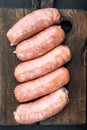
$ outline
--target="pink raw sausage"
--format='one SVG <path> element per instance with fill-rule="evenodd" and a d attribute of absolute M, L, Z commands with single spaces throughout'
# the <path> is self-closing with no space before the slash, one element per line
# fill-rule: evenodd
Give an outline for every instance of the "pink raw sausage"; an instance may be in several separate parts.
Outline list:
<path fill-rule="evenodd" d="M 18 65 L 17 66 L 15 69 L 14 76 L 15 74 L 16 79 L 20 82 L 22 82 L 35 79 L 36 78 L 40 77 L 51 72 L 55 70 L 64 64 L 68 62 L 71 58 L 71 52 L 70 50 L 67 46 L 61 45 L 57 47 L 48 53 L 43 56 L 42 56 L 39 58 L 29 61 L 22 63 L 21 63 Z"/>
<path fill-rule="evenodd" d="M 69 102 L 68 91 L 67 92 L 66 88 L 62 88 L 52 93 L 37 100 L 33 102 L 23 104 L 19 105 L 14 113 L 14 117 L 17 123 L 24 124 L 30 124 L 38 122 L 46 119 L 56 114 L 62 110 L 68 103 Z"/>
<path fill-rule="evenodd" d="M 65 34 L 63 30 L 60 26 L 52 26 L 46 29 L 34 36 L 26 40 L 25 40 L 19 44 L 17 45 L 16 50 L 16 54 L 19 59 L 23 61 L 30 60 L 38 57 L 45 54 L 49 51 L 56 47 L 63 42 L 65 38 Z"/>
<path fill-rule="evenodd" d="M 69 72 L 66 68 L 62 67 L 46 75 L 35 80 L 30 81 L 16 86 L 14 90 L 15 95 L 16 99 L 20 102 L 24 102 L 40 97 L 50 93 L 56 90 L 57 90 L 65 85 L 69 82 L 70 76 L 69 77 Z"/>
<path fill-rule="evenodd" d="M 58 10 L 54 8 L 48 8 L 44 9 L 41 9 L 34 11 L 31 13 L 30 13 L 21 19 L 7 32 L 7 36 L 10 42 L 14 45 L 15 45 L 27 38 L 28 38 L 39 32 L 44 29 L 50 26 L 50 25 L 57 24 L 60 22 L 60 14 Z"/>

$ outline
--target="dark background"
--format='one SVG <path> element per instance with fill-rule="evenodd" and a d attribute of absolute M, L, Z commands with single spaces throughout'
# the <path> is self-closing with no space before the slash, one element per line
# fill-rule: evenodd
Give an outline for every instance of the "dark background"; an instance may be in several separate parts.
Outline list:
<path fill-rule="evenodd" d="M 10 126 L 1 126 L 0 124 L 0 130 L 38 130 L 36 129 L 41 130 L 48 130 L 48 129 L 52 130 L 56 129 L 54 130 L 86 130 L 87 128 L 87 124 L 83 124 L 85 125 L 53 125 L 55 126 L 49 125 L 51 126 L 47 125 L 48 126 L 42 125 L 44 126 L 40 125 L 26 125 Z M 55 0 L 54 7 L 62 9 L 78 9 L 87 10 L 87 0 Z M 31 7 L 32 2 L 30 1 L 32 0 L 0 0 L 0 8 L 10 8 L 8 7 L 13 8 L 27 8 Z"/>
<path fill-rule="evenodd" d="M 62 9 L 80 9 L 87 10 L 87 0 L 53 0 L 55 1 L 54 6 L 54 7 Z M 9 8 L 7 7 L 18 8 L 27 8 L 31 7 L 31 3 L 33 3 L 31 1 L 33 0 L 0 0 L 0 7 L 4 7 Z"/>

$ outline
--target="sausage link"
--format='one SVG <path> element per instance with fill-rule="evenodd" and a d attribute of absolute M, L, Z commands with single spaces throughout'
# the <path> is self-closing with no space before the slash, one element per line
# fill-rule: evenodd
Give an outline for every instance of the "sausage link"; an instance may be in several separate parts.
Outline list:
<path fill-rule="evenodd" d="M 61 45 L 57 47 L 48 53 L 43 56 L 33 60 L 22 63 L 21 63 L 18 65 L 17 66 L 15 69 L 14 76 L 15 74 L 16 79 L 20 82 L 22 82 L 34 79 L 42 76 L 51 72 L 55 70 L 64 64 L 68 62 L 71 58 L 71 53 L 70 49 L 66 46 Z"/>
<path fill-rule="evenodd" d="M 10 42 L 14 45 L 18 44 L 18 43 L 27 38 L 30 37 L 44 29 L 50 26 L 50 25 L 57 24 L 60 22 L 60 14 L 58 10 L 54 8 L 48 8 L 44 9 L 41 9 L 34 11 L 31 13 L 27 15 L 21 19 L 7 32 L 7 36 Z"/>
<path fill-rule="evenodd" d="M 38 122 L 46 119 L 56 114 L 60 111 L 67 105 L 69 101 L 68 92 L 66 89 L 67 88 L 62 88 L 52 93 L 37 100 L 33 102 L 29 103 L 27 103 L 19 105 L 14 113 L 14 117 L 17 123 L 24 124 L 30 124 Z"/>
<path fill-rule="evenodd" d="M 69 73 L 69 72 L 66 68 L 62 67 L 53 72 L 49 73 L 49 74 L 39 78 L 35 80 L 24 83 L 16 86 L 14 91 L 16 99 L 20 102 L 24 102 L 40 97 L 50 93 L 56 90 L 57 90 L 68 83 L 70 78 Z"/>
<path fill-rule="evenodd" d="M 29 38 L 29 39 L 22 42 L 16 47 L 16 54 L 19 59 L 23 61 L 30 60 L 38 57 L 46 53 L 56 47 L 63 42 L 65 38 L 65 34 L 63 30 L 60 26 L 52 26 L 48 28 L 39 33 L 31 38 Z"/>

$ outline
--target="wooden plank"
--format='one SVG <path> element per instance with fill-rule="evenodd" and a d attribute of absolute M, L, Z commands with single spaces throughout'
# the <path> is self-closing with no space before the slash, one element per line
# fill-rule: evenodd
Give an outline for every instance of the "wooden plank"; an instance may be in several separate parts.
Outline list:
<path fill-rule="evenodd" d="M 0 41 L 0 124 L 5 124 L 3 125 L 12 124 L 16 124 L 16 123 L 13 117 L 13 112 L 16 108 L 18 104 L 18 103 L 15 98 L 14 95 L 13 91 L 15 86 L 18 84 L 14 77 L 14 70 L 15 66 L 19 63 L 19 61 L 13 53 L 13 50 L 15 50 L 15 47 L 10 47 L 10 44 L 6 37 L 6 34 L 9 28 L 14 24 L 21 18 L 25 15 L 29 13 L 30 11 L 31 13 L 31 9 L 0 9 L 0 38 L 1 36 Z"/>
<path fill-rule="evenodd" d="M 86 113 L 86 64 L 84 58 L 85 60 L 86 46 L 86 40 L 87 34 L 86 30 L 87 24 L 87 12 L 83 11 L 69 10 L 60 10 L 61 13 L 64 19 L 71 21 L 71 22 L 73 26 L 72 31 L 68 34 L 64 43 L 65 44 L 71 48 L 73 57 L 71 62 L 66 65 L 66 67 L 70 70 L 71 78 L 71 82 L 66 86 L 70 93 L 70 102 L 69 104 L 63 111 L 49 119 L 39 123 L 42 124 L 78 124 L 85 123 Z M 15 48 L 16 47 L 10 47 L 9 44 L 10 44 L 6 37 L 6 33 L 10 27 L 25 15 L 35 9 L 40 8 L 44 8 L 43 4 L 37 3 L 36 0 L 32 2 L 32 7 L 34 8 L 26 9 L 0 9 L 0 37 L 1 35 L 0 42 L 0 124 L 8 125 L 8 124 L 12 125 L 16 123 L 13 117 L 13 112 L 16 108 L 19 103 L 15 99 L 13 91 L 16 84 L 18 84 L 13 75 L 14 70 L 15 66 L 19 63 L 19 61 L 13 53 L 12 53 Z M 49 7 L 49 4 L 45 6 Z M 36 2 L 36 5 L 33 3 Z"/>
<path fill-rule="evenodd" d="M 32 6 L 32 0 L 0 0 L 0 7 L 3 8 L 1 7 L 6 8 L 31 8 Z"/>
<path fill-rule="evenodd" d="M 53 7 L 54 4 L 54 0 L 41 0 L 41 8 Z"/>
<path fill-rule="evenodd" d="M 32 10 L 35 10 L 40 8 L 41 0 L 32 0 Z"/>
<path fill-rule="evenodd" d="M 64 20 L 67 20 L 71 22 L 72 24 L 72 28 L 71 32 L 67 34 L 66 39 L 64 43 L 65 45 L 69 46 L 72 52 L 72 60 L 66 65 L 65 66 L 69 69 L 71 77 L 71 81 L 70 82 L 66 87 L 69 91 L 70 95 L 70 102 L 64 110 L 52 117 L 46 120 L 41 122 L 40 124 L 75 124 L 82 124 L 86 123 L 86 63 L 87 53 L 86 55 L 87 43 L 86 39 L 87 37 L 87 13 L 86 11 L 76 10 L 70 10 L 64 9 L 66 10 L 60 10 L 62 16 Z"/>

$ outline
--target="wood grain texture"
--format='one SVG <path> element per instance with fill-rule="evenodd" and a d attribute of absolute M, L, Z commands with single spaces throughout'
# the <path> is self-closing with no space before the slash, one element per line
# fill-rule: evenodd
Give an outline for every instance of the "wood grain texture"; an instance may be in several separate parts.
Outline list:
<path fill-rule="evenodd" d="M 53 7 L 54 4 L 54 0 L 41 0 L 41 8 Z"/>
<path fill-rule="evenodd" d="M 62 16 L 64 20 L 70 20 L 73 26 L 71 31 L 67 36 L 65 42 L 62 44 L 65 44 L 70 47 L 70 48 L 72 52 L 72 58 L 71 62 L 66 65 L 65 65 L 70 71 L 71 76 L 71 80 L 69 84 L 66 86 L 70 93 L 70 102 L 68 106 L 62 111 L 54 116 L 42 122 L 39 123 L 42 124 L 80 124 L 85 123 L 86 119 L 86 64 L 85 59 L 86 53 L 86 49 L 87 27 L 87 12 L 83 11 L 69 10 L 60 10 Z M 13 117 L 13 112 L 16 108 L 19 103 L 16 100 L 13 92 L 14 88 L 18 83 L 15 79 L 13 74 L 15 66 L 20 62 L 12 52 L 15 50 L 15 47 L 10 47 L 10 44 L 6 37 L 6 34 L 9 28 L 13 25 L 21 18 L 25 15 L 35 9 L 33 8 L 29 8 L 31 9 L 0 9 L 0 57 L 0 124 L 8 125 L 8 124 L 12 125 L 16 124 L 16 123 Z M 35 6 L 35 8 L 40 8 L 39 3 Z"/>
<path fill-rule="evenodd" d="M 1 36 L 0 41 L 0 124 L 16 124 L 16 122 L 14 120 L 13 116 L 13 112 L 16 108 L 18 104 L 18 103 L 15 99 L 13 91 L 16 84 L 18 84 L 14 77 L 14 69 L 16 65 L 20 62 L 13 53 L 13 52 L 15 49 L 15 47 L 10 47 L 10 44 L 6 37 L 6 34 L 9 28 L 14 24 L 21 18 L 27 14 L 27 13 L 31 12 L 31 8 L 30 10 L 24 9 L 0 9 L 0 38 Z"/>
<path fill-rule="evenodd" d="M 86 67 L 87 63 L 86 59 L 87 53 L 86 55 L 87 43 L 87 12 L 79 10 L 60 10 L 60 12 L 63 18 L 63 20 L 67 20 L 71 22 L 72 24 L 72 29 L 70 33 L 68 34 L 67 34 L 65 42 L 63 44 L 68 46 L 71 49 L 72 53 L 72 60 L 68 63 L 65 66 L 69 69 L 71 77 L 71 81 L 70 82 L 66 87 L 69 91 L 70 95 L 70 102 L 64 110 L 52 117 L 40 123 L 41 124 L 82 124 L 86 123 Z"/>
<path fill-rule="evenodd" d="M 32 0 L 32 10 L 35 10 L 40 8 L 41 0 Z"/>
<path fill-rule="evenodd" d="M 0 0 L 0 7 L 3 8 L 1 7 L 6 8 L 31 8 L 32 6 L 32 0 Z"/>

